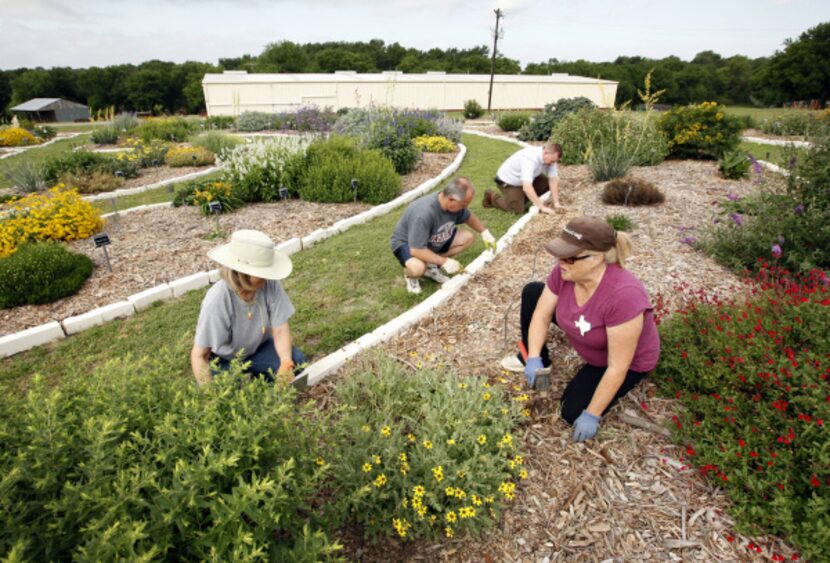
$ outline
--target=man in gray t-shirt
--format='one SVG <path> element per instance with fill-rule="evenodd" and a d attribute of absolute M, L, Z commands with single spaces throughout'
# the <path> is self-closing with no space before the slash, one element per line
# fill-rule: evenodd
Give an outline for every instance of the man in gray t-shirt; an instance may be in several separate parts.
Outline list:
<path fill-rule="evenodd" d="M 488 248 L 495 248 L 495 239 L 476 215 L 467 209 L 474 196 L 474 189 L 468 178 L 459 177 L 448 184 L 440 193 L 423 196 L 409 205 L 398 222 L 390 240 L 390 246 L 395 256 L 404 268 L 407 291 L 411 293 L 421 293 L 419 278 L 425 276 L 441 284 L 449 279 L 439 268 L 451 275 L 461 270 L 461 264 L 452 257 L 469 247 L 473 242 L 473 236 L 469 231 L 456 229 L 458 224 L 466 224 L 481 235 Z"/>

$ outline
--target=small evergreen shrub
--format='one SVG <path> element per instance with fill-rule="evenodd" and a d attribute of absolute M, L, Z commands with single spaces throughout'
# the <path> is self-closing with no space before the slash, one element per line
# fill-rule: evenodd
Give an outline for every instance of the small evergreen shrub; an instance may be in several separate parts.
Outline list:
<path fill-rule="evenodd" d="M 391 136 L 378 141 L 374 148 L 380 151 L 392 164 L 396 172 L 401 175 L 405 175 L 412 171 L 415 165 L 421 158 L 421 152 L 415 145 L 412 140 L 406 137 L 401 137 Z"/>
<path fill-rule="evenodd" d="M 664 194 L 656 187 L 651 183 L 644 180 L 630 177 L 623 177 L 612 180 L 606 184 L 603 190 L 601 198 L 603 203 L 607 205 L 620 205 L 629 206 L 652 205 L 663 203 L 666 200 Z"/>
<path fill-rule="evenodd" d="M 180 167 L 191 166 L 200 167 L 214 164 L 215 158 L 214 153 L 202 147 L 181 147 L 174 147 L 168 150 L 165 156 L 165 163 L 171 167 Z"/>
<path fill-rule="evenodd" d="M 627 232 L 633 230 L 636 226 L 632 219 L 630 219 L 626 214 L 615 214 L 606 216 L 605 221 L 617 231 Z"/>
<path fill-rule="evenodd" d="M 511 399 L 499 385 L 491 385 L 479 377 L 460 377 L 434 370 L 421 370 L 417 374 L 407 373 L 394 360 L 382 359 L 372 369 L 343 380 L 335 389 L 343 413 L 332 429 L 336 444 L 349 444 L 340 448 L 342 455 L 332 465 L 332 479 L 340 501 L 335 508 L 340 520 L 356 520 L 370 537 L 389 536 L 405 539 L 430 538 L 450 538 L 467 533 L 477 534 L 489 529 L 498 518 L 503 507 L 514 499 L 517 484 L 528 475 L 518 438 L 513 435 L 526 395 Z"/>
<path fill-rule="evenodd" d="M 314 500 L 323 486 L 328 463 L 319 448 L 325 437 L 325 417 L 308 403 L 296 403 L 293 389 L 243 377 L 239 364 L 200 390 L 189 377 L 182 377 L 179 364 L 172 354 L 162 350 L 152 359 L 117 359 L 56 386 L 46 379 L 36 378 L 25 396 L 4 392 L 0 398 L 0 475 L 5 476 L 0 494 L 0 552 L 6 556 L 14 549 L 19 561 L 145 561 L 166 560 L 201 561 L 323 561 L 335 555 L 339 546 L 326 538 Z"/>
<path fill-rule="evenodd" d="M 718 168 L 722 177 L 728 179 L 740 179 L 744 178 L 748 175 L 750 164 L 750 160 L 746 154 L 738 150 L 733 150 L 725 153 L 723 157 L 718 162 Z"/>
<path fill-rule="evenodd" d="M 123 183 L 123 179 L 107 171 L 96 169 L 90 172 L 79 172 L 71 171 L 63 173 L 59 179 L 59 183 L 64 185 L 69 189 L 74 189 L 81 193 L 85 194 L 107 192 L 112 191 L 120 187 Z"/>
<path fill-rule="evenodd" d="M 507 132 L 514 132 L 519 130 L 529 122 L 531 118 L 531 112 L 511 111 L 508 112 L 500 112 L 497 116 L 496 122 L 500 129 Z"/>
<path fill-rule="evenodd" d="M 75 294 L 91 274 L 93 265 L 89 257 L 83 254 L 71 252 L 63 244 L 55 242 L 32 242 L 21 245 L 10 257 L 0 259 L 0 310 L 20 305 L 51 303 L 65 297 Z"/>
<path fill-rule="evenodd" d="M 585 97 L 577 97 L 575 98 L 564 98 L 548 104 L 544 107 L 543 111 L 532 115 L 528 123 L 521 127 L 518 134 L 519 139 L 525 141 L 546 141 L 551 138 L 552 133 L 554 129 L 562 120 L 568 114 L 587 108 L 596 108 L 595 104 Z"/>
<path fill-rule="evenodd" d="M 112 144 L 116 144 L 119 138 L 120 129 L 113 125 L 98 127 L 91 133 L 90 138 L 92 142 L 99 145 Z"/>
<path fill-rule="evenodd" d="M 223 133 L 217 130 L 211 130 L 189 138 L 188 142 L 194 146 L 203 148 L 209 151 L 215 155 L 220 155 L 225 151 L 230 151 L 238 145 L 243 142 L 239 137 Z"/>
<path fill-rule="evenodd" d="M 484 111 L 481 105 L 474 99 L 468 99 L 464 104 L 464 109 L 463 114 L 465 118 L 470 119 L 475 119 L 480 117 L 483 115 Z"/>
<path fill-rule="evenodd" d="M 453 152 L 458 149 L 455 144 L 445 137 L 439 136 L 421 136 L 413 139 L 413 143 L 416 148 L 424 152 L 435 153 L 446 153 Z"/>
<path fill-rule="evenodd" d="M 715 102 L 704 102 L 697 105 L 677 106 L 662 115 L 659 124 L 668 139 L 670 153 L 676 157 L 690 158 L 720 159 L 727 152 L 736 148 L 739 143 L 742 126 L 740 120 L 726 113 L 725 107 Z"/>
<path fill-rule="evenodd" d="M 372 204 L 379 204 L 390 200 L 397 196 L 401 185 L 401 180 L 390 161 L 378 151 L 359 148 L 354 140 L 336 135 L 324 140 L 316 141 L 309 146 L 304 165 L 304 171 L 297 189 L 301 198 L 310 201 L 337 203 L 349 202 L 357 200 Z M 352 180 L 357 180 L 356 190 L 353 186 Z"/>

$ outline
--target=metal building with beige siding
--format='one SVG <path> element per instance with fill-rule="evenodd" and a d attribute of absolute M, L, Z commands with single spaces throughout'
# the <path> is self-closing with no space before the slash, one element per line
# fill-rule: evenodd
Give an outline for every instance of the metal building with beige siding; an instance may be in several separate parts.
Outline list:
<path fill-rule="evenodd" d="M 474 99 L 486 108 L 490 79 L 490 75 L 469 75 L 434 72 L 423 74 L 405 74 L 399 71 L 365 74 L 348 71 L 339 71 L 332 74 L 249 74 L 244 71 L 227 71 L 221 74 L 206 74 L 202 82 L 208 115 L 236 116 L 248 110 L 270 113 L 287 111 L 310 105 L 335 109 L 378 105 L 402 108 L 435 108 L 443 110 L 461 110 L 467 100 Z M 496 75 L 494 79 L 492 105 L 493 110 L 520 109 L 540 109 L 546 104 L 559 99 L 584 96 L 602 108 L 613 108 L 618 82 L 613 81 L 561 74 L 554 74 L 549 76 L 527 75 Z"/>

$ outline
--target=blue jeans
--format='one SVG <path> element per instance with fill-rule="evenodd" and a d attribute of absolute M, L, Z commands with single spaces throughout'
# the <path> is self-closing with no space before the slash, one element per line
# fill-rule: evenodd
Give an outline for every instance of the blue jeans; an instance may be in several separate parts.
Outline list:
<path fill-rule="evenodd" d="M 274 379 L 273 375 L 277 373 L 281 364 L 281 361 L 275 350 L 273 339 L 269 337 L 258 347 L 254 354 L 244 359 L 243 362 L 251 362 L 245 371 L 255 377 L 262 377 L 267 381 L 273 383 Z M 292 360 L 295 366 L 294 373 L 295 376 L 302 372 L 302 368 L 296 367 L 306 363 L 306 359 L 302 352 L 295 346 L 292 346 Z M 215 375 L 219 372 L 226 371 L 230 368 L 230 361 L 220 357 L 218 363 L 218 370 L 212 370 L 212 374 Z M 273 373 L 269 374 L 270 369 Z"/>

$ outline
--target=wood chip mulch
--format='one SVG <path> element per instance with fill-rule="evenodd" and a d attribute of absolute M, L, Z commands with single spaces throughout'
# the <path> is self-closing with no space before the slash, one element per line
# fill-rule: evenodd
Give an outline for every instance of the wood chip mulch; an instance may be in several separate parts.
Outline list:
<path fill-rule="evenodd" d="M 373 545 L 364 543 L 354 531 L 342 534 L 347 559 L 373 562 L 405 560 L 418 561 L 735 561 L 767 559 L 773 552 L 790 557 L 794 551 L 777 537 L 745 537 L 735 532 L 733 521 L 725 512 L 730 500 L 686 464 L 684 448 L 673 444 L 664 433 L 680 404 L 658 396 L 653 382 L 641 384 L 604 419 L 599 438 L 582 445 L 571 442 L 572 429 L 558 417 L 558 398 L 581 362 L 560 333 L 551 337 L 554 368 L 552 387 L 545 395 L 531 393 L 532 416 L 520 430 L 530 475 L 520 486 L 520 493 L 493 530 L 478 537 L 465 537 L 443 542 L 401 542 L 391 539 Z M 727 294 L 739 280 L 707 256 L 680 242 L 681 238 L 711 222 L 719 202 L 729 193 L 744 195 L 758 188 L 749 181 L 733 182 L 719 178 L 714 162 L 667 161 L 656 167 L 634 169 L 631 174 L 653 182 L 667 195 L 664 205 L 624 209 L 601 204 L 599 197 L 602 185 L 594 184 L 585 166 L 563 166 L 561 190 L 567 213 L 536 216 L 508 249 L 469 282 L 462 291 L 427 318 L 381 347 L 380 352 L 411 366 L 416 360 L 425 364 L 451 366 L 457 374 L 480 374 L 525 391 L 522 374 L 503 373 L 498 360 L 517 349 L 520 288 L 530 280 L 543 280 L 554 262 L 542 249 L 542 242 L 558 233 L 569 219 L 584 214 L 605 215 L 624 212 L 638 224 L 631 234 L 636 252 L 628 267 L 645 283 L 653 299 L 659 294 L 676 303 L 679 283 Z M 333 384 L 361 365 L 359 359 L 308 392 L 320 402 L 330 403 Z M 760 555 L 746 548 L 750 541 L 764 549 Z"/>
<path fill-rule="evenodd" d="M 110 219 L 105 229 L 112 242 L 108 249 L 113 271 L 108 271 L 102 250 L 95 248 L 90 239 L 71 242 L 68 247 L 91 257 L 95 266 L 91 276 L 77 294 L 49 304 L 21 306 L 0 310 L 0 336 L 16 332 L 55 320 L 61 320 L 124 299 L 130 295 L 179 278 L 216 267 L 206 256 L 208 250 L 224 242 L 233 231 L 242 228 L 253 228 L 267 233 L 278 244 L 291 238 L 303 236 L 369 209 L 370 205 L 362 203 L 328 204 L 291 200 L 275 203 L 249 205 L 218 218 L 219 230 L 224 236 L 215 238 L 216 224 L 214 218 L 204 218 L 195 207 L 163 208 L 136 211 Z M 403 177 L 402 192 L 407 191 L 436 176 L 454 160 L 458 153 L 427 153 L 411 173 Z M 177 170 L 177 176 L 192 170 L 186 168 Z"/>

